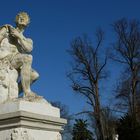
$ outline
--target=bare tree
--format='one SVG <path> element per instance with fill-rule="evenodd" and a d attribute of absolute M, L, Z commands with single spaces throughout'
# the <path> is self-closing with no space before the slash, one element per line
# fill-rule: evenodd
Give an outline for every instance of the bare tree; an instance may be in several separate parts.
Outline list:
<path fill-rule="evenodd" d="M 116 127 L 117 118 L 116 118 L 114 113 L 113 112 L 110 108 L 111 107 L 104 107 L 102 110 L 102 115 L 104 128 L 104 132 L 105 134 L 106 140 L 114 140 L 114 136 L 116 135 L 116 129 L 115 131 Z"/>
<path fill-rule="evenodd" d="M 127 101 L 128 102 L 130 114 L 135 118 L 136 118 L 137 107 L 136 98 L 136 93 L 139 81 L 140 67 L 140 23 L 136 20 L 131 20 L 129 21 L 125 19 L 120 19 L 122 20 L 119 20 L 113 24 L 113 28 L 116 34 L 116 41 L 113 46 L 114 53 L 112 59 L 113 59 L 118 62 L 125 65 L 126 67 L 125 66 L 127 73 L 127 80 L 122 83 L 124 83 L 122 86 L 121 91 L 118 96 L 119 97 L 126 99 L 127 98 L 126 102 Z"/>
<path fill-rule="evenodd" d="M 117 113 L 117 111 L 122 113 L 120 114 L 123 115 L 127 113 L 128 112 L 130 112 L 130 108 L 132 108 L 131 93 L 131 79 L 124 74 L 124 72 L 122 76 L 121 74 L 121 78 L 120 78 L 118 83 L 117 84 L 115 91 L 114 89 L 115 93 L 115 99 L 114 103 L 115 107 L 114 108 Z"/>
<path fill-rule="evenodd" d="M 77 93 L 79 93 L 84 96 L 87 100 L 87 103 L 91 106 L 93 110 L 92 114 L 95 118 L 96 124 L 97 129 L 98 127 L 99 133 L 100 135 L 98 139 L 100 140 L 104 140 L 104 134 L 102 122 L 101 112 L 101 108 L 100 97 L 99 88 L 100 80 L 106 77 L 106 73 L 104 70 L 105 67 L 107 62 L 107 57 L 103 58 L 102 59 L 99 50 L 102 45 L 104 37 L 104 34 L 102 30 L 98 30 L 96 33 L 96 42 L 93 47 L 93 44 L 89 40 L 87 36 L 81 37 L 79 37 L 73 40 L 71 44 L 71 50 L 69 50 L 69 52 L 74 60 L 72 66 L 72 70 L 68 75 L 72 82 L 72 86 L 73 90 Z"/>

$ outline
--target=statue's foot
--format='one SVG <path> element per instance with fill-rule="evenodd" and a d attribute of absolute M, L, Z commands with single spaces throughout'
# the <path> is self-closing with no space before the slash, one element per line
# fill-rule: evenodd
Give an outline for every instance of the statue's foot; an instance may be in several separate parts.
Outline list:
<path fill-rule="evenodd" d="M 36 97 L 38 95 L 36 93 L 32 92 L 30 92 L 29 95 L 30 96 Z"/>
<path fill-rule="evenodd" d="M 28 92 L 25 94 L 25 97 L 36 97 L 38 95 L 32 91 Z"/>
<path fill-rule="evenodd" d="M 33 102 L 42 100 L 43 99 L 42 96 L 39 96 L 35 93 L 31 91 L 30 92 L 26 92 L 24 95 L 24 99 L 27 101 Z"/>

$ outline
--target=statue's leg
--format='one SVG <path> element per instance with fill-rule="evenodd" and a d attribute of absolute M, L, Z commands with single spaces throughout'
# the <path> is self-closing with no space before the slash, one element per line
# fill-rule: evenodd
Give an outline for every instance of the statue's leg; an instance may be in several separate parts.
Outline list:
<path fill-rule="evenodd" d="M 22 86 L 25 96 L 29 96 L 33 93 L 30 88 L 30 84 L 31 74 L 31 70 L 32 60 L 32 56 L 31 55 L 27 55 L 23 58 L 23 62 L 24 61 L 22 66 L 21 69 L 21 80 Z"/>
<path fill-rule="evenodd" d="M 31 84 L 35 82 L 39 77 L 39 74 L 37 73 L 38 72 L 33 69 L 31 69 Z"/>
<path fill-rule="evenodd" d="M 39 74 L 33 69 L 31 69 L 31 75 L 30 82 L 31 86 L 39 77 Z M 21 80 L 18 84 L 19 91 L 19 95 L 22 91 L 23 92 Z"/>
<path fill-rule="evenodd" d="M 21 82 L 25 97 L 26 96 L 31 96 L 35 94 L 31 91 L 30 87 L 31 75 L 32 56 L 31 55 L 25 54 L 19 54 L 15 56 L 11 64 L 13 64 L 11 65 L 18 69 L 19 68 L 20 68 L 21 80 Z"/>

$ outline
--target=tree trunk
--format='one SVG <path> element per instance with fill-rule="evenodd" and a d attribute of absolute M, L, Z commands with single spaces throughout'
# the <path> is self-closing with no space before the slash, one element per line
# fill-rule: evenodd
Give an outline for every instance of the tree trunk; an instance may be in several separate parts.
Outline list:
<path fill-rule="evenodd" d="M 99 98 L 98 82 L 97 80 L 97 84 L 96 82 L 95 86 L 96 100 L 95 99 L 96 103 L 95 101 L 95 107 L 96 121 L 98 127 L 99 133 L 99 140 L 105 140 L 104 132 L 102 120 L 101 113 L 100 105 Z"/>
<path fill-rule="evenodd" d="M 137 119 L 136 116 L 136 87 L 137 89 L 136 84 L 137 84 L 136 81 L 137 83 L 136 78 L 136 71 L 134 68 L 134 71 L 132 73 L 132 128 L 135 128 L 135 120 Z"/>

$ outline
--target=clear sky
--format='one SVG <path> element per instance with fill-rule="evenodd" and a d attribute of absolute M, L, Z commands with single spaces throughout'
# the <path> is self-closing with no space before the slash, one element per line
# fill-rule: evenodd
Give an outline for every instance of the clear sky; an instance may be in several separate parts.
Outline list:
<path fill-rule="evenodd" d="M 87 106 L 84 102 L 82 97 L 75 95 L 72 91 L 70 87 L 70 81 L 67 79 L 66 74 L 70 67 L 69 63 L 71 59 L 66 50 L 70 48 L 70 43 L 73 38 L 82 34 L 86 33 L 92 36 L 95 31 L 97 27 L 101 27 L 105 30 L 106 34 L 106 41 L 104 47 L 108 47 L 112 42 L 113 38 L 111 24 L 115 21 L 123 17 L 130 19 L 136 18 L 136 19 L 140 20 L 140 0 L 8 0 L 3 0 L 0 4 L 1 5 L 0 12 L 0 25 L 6 24 L 10 24 L 14 25 L 14 19 L 16 14 L 21 11 L 25 11 L 29 14 L 31 18 L 31 22 L 29 26 L 25 32 L 25 36 L 32 38 L 34 42 L 34 49 L 32 53 L 34 59 L 33 64 L 33 68 L 39 72 L 40 76 L 39 80 L 33 85 L 33 90 L 40 95 L 45 97 L 48 101 L 60 101 L 64 104 L 68 105 L 71 113 L 77 112 L 81 110 L 87 108 Z M 104 87 L 105 95 L 103 100 L 106 102 L 111 93 L 109 89 L 106 89 L 114 82 L 114 78 L 117 73 L 117 68 L 114 64 L 110 65 L 111 76 L 103 87 Z"/>

